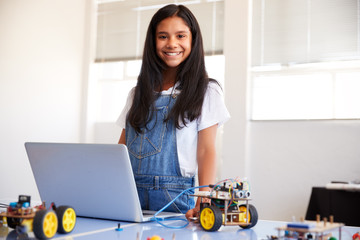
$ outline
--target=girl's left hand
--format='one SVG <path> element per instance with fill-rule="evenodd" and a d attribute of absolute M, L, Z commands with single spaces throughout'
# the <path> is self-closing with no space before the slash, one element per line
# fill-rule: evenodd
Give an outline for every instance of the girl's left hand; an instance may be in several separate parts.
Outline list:
<path fill-rule="evenodd" d="M 198 198 L 197 203 L 193 209 L 188 210 L 186 214 L 185 215 L 188 221 L 193 221 L 198 222 L 200 214 L 200 200 L 203 203 L 207 203 L 209 205 L 211 204 L 211 200 L 208 198 Z"/>
<path fill-rule="evenodd" d="M 195 208 L 188 210 L 186 214 L 185 213 L 185 217 L 186 217 L 188 221 L 198 221 L 199 218 L 200 206 L 195 206 Z"/>

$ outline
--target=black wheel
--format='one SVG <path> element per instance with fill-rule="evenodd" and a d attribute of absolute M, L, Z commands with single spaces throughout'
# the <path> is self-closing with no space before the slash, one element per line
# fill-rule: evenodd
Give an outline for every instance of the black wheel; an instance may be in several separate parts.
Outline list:
<path fill-rule="evenodd" d="M 257 224 L 258 220 L 258 214 L 256 209 L 253 205 L 249 204 L 248 207 L 249 207 L 248 211 L 249 225 L 239 225 L 240 227 L 245 229 L 247 228 L 251 228 Z M 246 205 L 240 205 L 239 208 L 240 211 L 246 211 Z"/>
<path fill-rule="evenodd" d="M 61 233 L 69 233 L 74 229 L 76 222 L 76 215 L 75 211 L 72 207 L 68 206 L 60 206 L 56 208 L 56 213 L 58 220 L 58 232 Z"/>
<path fill-rule="evenodd" d="M 221 227 L 223 218 L 221 210 L 217 207 L 213 205 L 212 205 L 202 209 L 200 215 L 200 223 L 202 227 L 205 231 L 216 231 Z"/>
<path fill-rule="evenodd" d="M 16 229 L 16 226 L 20 226 L 22 221 L 22 219 L 20 218 L 7 217 L 7 221 L 8 227 L 15 229 Z"/>
<path fill-rule="evenodd" d="M 33 239 L 28 237 L 30 236 L 26 233 L 21 234 L 19 233 L 15 230 L 11 231 L 6 237 L 6 240 L 26 240 Z M 5 238 L 0 238 L 3 239 Z"/>
<path fill-rule="evenodd" d="M 51 238 L 56 234 L 58 226 L 58 220 L 56 215 L 54 211 L 50 210 L 41 210 L 37 212 L 36 213 L 36 214 L 33 221 L 33 231 L 35 235 L 38 239 L 47 239 Z"/>

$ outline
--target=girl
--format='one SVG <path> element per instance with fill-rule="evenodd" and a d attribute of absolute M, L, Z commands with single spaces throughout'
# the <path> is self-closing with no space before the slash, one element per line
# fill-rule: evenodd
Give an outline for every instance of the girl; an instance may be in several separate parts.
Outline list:
<path fill-rule="evenodd" d="M 142 65 L 136 86 L 129 94 L 126 105 L 117 122 L 123 129 L 118 143 L 127 145 L 142 208 L 152 210 L 159 210 L 184 190 L 194 186 L 196 171 L 200 186 L 215 183 L 216 160 L 215 143 L 217 127 L 229 118 L 229 114 L 224 104 L 221 89 L 216 81 L 208 78 L 205 68 L 202 38 L 198 22 L 189 9 L 184 6 L 171 4 L 162 8 L 155 13 L 149 25 L 145 42 Z M 198 201 L 194 210 L 194 199 L 187 193 L 178 198 L 166 211 L 185 212 L 187 218 L 194 217 L 199 209 L 200 202 Z"/>

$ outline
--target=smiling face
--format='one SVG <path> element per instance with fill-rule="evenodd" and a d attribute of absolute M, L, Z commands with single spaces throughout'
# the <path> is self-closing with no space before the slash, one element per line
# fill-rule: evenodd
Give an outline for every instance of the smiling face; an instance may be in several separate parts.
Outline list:
<path fill-rule="evenodd" d="M 191 51 L 192 35 L 190 30 L 182 18 L 175 16 L 169 17 L 161 21 L 158 25 L 156 29 L 156 50 L 157 54 L 164 62 L 169 68 L 176 68 L 189 56 Z"/>

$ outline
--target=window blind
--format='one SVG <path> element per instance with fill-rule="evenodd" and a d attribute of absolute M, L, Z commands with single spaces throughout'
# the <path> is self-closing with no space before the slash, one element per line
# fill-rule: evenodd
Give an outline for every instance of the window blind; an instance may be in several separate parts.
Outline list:
<path fill-rule="evenodd" d="M 352 60 L 360 59 L 360 47 L 359 0 L 253 0 L 252 59 L 252 66 L 279 65 L 289 65 L 303 63 L 309 63 L 339 60 Z"/>
<path fill-rule="evenodd" d="M 96 57 L 97 62 L 117 61 L 139 59 L 141 58 L 148 25 L 155 12 L 160 8 L 171 3 L 182 4 L 188 7 L 196 17 L 200 25 L 203 37 L 205 51 L 207 55 L 220 54 L 223 52 L 223 33 L 224 11 L 224 0 L 202 0 L 180 2 L 176 1 L 146 0 L 141 0 L 137 1 L 131 0 L 108 1 L 104 0 L 98 2 Z"/>

